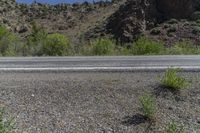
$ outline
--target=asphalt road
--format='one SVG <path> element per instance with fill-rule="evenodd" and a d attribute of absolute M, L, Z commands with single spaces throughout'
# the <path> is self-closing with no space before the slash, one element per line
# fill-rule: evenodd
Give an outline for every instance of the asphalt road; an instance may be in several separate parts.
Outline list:
<path fill-rule="evenodd" d="M 0 58 L 0 71 L 104 71 L 109 71 L 140 70 L 163 70 L 170 67 L 176 67 L 181 68 L 187 70 L 200 70 L 200 56 L 195 56 L 191 55 L 193 56 L 128 56 L 94 57 L 20 57 L 4 58 Z"/>
<path fill-rule="evenodd" d="M 200 70 L 200 56 L 134 56 L 132 57 L 40 57 L 36 57 L 0 58 L 0 105 L 6 108 L 8 116 L 15 119 L 16 126 L 13 132 L 28 133 L 102 133 L 111 132 L 122 133 L 145 132 L 148 123 L 143 123 L 137 113 L 141 113 L 139 101 L 139 97 L 148 91 L 157 96 L 156 100 L 159 107 L 159 111 L 157 115 L 158 119 L 155 129 L 160 132 L 165 128 L 166 124 L 172 120 L 176 120 L 184 125 L 186 132 L 194 132 L 200 130 L 200 94 L 199 83 L 200 71 L 196 72 L 182 72 L 180 74 L 190 81 L 191 85 L 189 89 L 182 90 L 180 96 L 169 92 L 161 91 L 160 82 L 163 72 L 148 72 L 142 70 L 164 70 L 169 67 L 178 67 L 187 70 Z M 128 70 L 138 70 L 133 72 L 125 72 Z M 123 71 L 121 72 L 111 72 L 113 71 Z M 70 71 L 79 71 L 77 72 L 68 72 Z M 100 71 L 109 71 L 104 73 Z M 31 73 L 28 71 L 34 71 Z"/>

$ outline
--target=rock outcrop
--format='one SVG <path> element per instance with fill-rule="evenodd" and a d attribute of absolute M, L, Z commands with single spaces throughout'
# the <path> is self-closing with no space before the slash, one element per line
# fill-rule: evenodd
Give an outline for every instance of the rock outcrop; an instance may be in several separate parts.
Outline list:
<path fill-rule="evenodd" d="M 153 1 L 139 0 L 130 0 L 127 2 L 119 8 L 119 10 L 112 15 L 108 20 L 107 28 L 109 32 L 110 32 L 114 35 L 115 39 L 116 39 L 122 43 L 123 42 L 130 42 L 136 39 L 141 34 L 143 34 L 150 22 L 152 22 L 156 21 L 157 17 L 156 7 L 154 3 L 151 2 Z"/>
<path fill-rule="evenodd" d="M 173 18 L 178 19 L 191 19 L 191 16 L 200 9 L 200 1 L 198 0 L 128 0 L 125 4 L 120 7 L 118 11 L 115 12 L 108 20 L 107 28 L 108 32 L 109 32 L 114 35 L 114 38 L 118 40 L 118 42 L 124 43 L 125 42 L 131 42 L 138 38 L 138 36 L 140 36 L 145 33 L 145 31 L 155 27 L 156 25 Z"/>

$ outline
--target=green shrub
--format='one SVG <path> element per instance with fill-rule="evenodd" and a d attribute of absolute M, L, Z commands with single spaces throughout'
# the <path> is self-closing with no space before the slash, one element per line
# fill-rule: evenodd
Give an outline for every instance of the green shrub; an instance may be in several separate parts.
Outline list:
<path fill-rule="evenodd" d="M 28 38 L 27 44 L 28 45 L 24 46 L 24 51 L 28 51 L 23 55 L 43 56 L 41 55 L 52 56 L 59 56 L 68 55 L 69 49 L 69 39 L 64 36 L 65 35 L 57 34 L 52 34 L 48 35 L 46 31 L 41 27 L 39 26 L 34 22 L 32 22 L 32 32 L 31 34 Z"/>
<path fill-rule="evenodd" d="M 85 56 L 89 56 L 93 55 L 92 50 L 92 46 L 88 44 L 84 45 L 82 45 L 78 47 L 78 54 L 82 56 L 84 55 Z M 77 51 L 76 50 L 76 52 L 77 52 Z"/>
<path fill-rule="evenodd" d="M 156 42 L 144 37 L 140 38 L 133 44 L 132 50 L 132 53 L 135 55 L 146 55 L 161 54 L 163 52 L 164 48 L 163 44 L 161 43 Z"/>
<path fill-rule="evenodd" d="M 48 35 L 45 41 L 43 48 L 43 55 L 54 56 L 59 56 L 68 55 L 70 45 L 69 41 L 70 40 L 63 35 L 61 34 L 51 34 L 49 35 Z"/>
<path fill-rule="evenodd" d="M 194 26 L 193 25 L 192 30 L 193 28 L 192 33 L 196 35 L 200 35 L 200 26 Z"/>
<path fill-rule="evenodd" d="M 102 39 L 97 39 L 96 41 L 92 42 L 92 54 L 95 55 L 112 55 L 114 52 L 115 48 L 115 44 L 112 40 L 108 39 L 100 38 Z"/>
<path fill-rule="evenodd" d="M 130 47 L 129 49 L 127 45 L 124 46 L 116 45 L 115 44 L 112 40 L 106 39 L 99 39 L 87 45 L 83 45 L 78 48 L 78 51 L 75 51 L 81 55 L 88 55 L 86 56 L 91 55 L 131 55 L 131 52 Z M 100 40 L 102 41 L 99 41 Z"/>
<path fill-rule="evenodd" d="M 126 46 L 116 46 L 115 51 L 115 55 L 130 55 L 131 53 L 130 49 Z"/>
<path fill-rule="evenodd" d="M 166 54 L 175 55 L 179 55 L 184 54 L 188 55 L 189 54 L 199 54 L 200 52 L 200 47 L 198 46 L 194 46 L 191 42 L 187 41 L 183 41 L 181 42 L 177 42 L 173 47 L 166 49 Z"/>
<path fill-rule="evenodd" d="M 196 20 L 196 22 L 199 26 L 200 22 L 200 19 Z"/>
<path fill-rule="evenodd" d="M 173 33 L 177 31 L 177 28 L 175 26 L 171 26 L 167 31 L 168 35 L 169 33 Z"/>
<path fill-rule="evenodd" d="M 198 11 L 194 12 L 191 16 L 191 19 L 195 21 L 199 19 L 200 19 L 200 11 Z"/>
<path fill-rule="evenodd" d="M 171 25 L 169 24 L 164 24 L 163 28 L 166 29 L 171 27 Z"/>
<path fill-rule="evenodd" d="M 5 119 L 5 109 L 1 107 L 0 110 L 0 133 L 11 133 L 14 126 L 13 119 Z"/>
<path fill-rule="evenodd" d="M 177 71 L 178 73 L 179 69 L 171 69 L 171 68 L 167 70 L 164 75 L 163 79 L 161 80 L 162 84 L 163 85 L 171 89 L 177 90 L 181 89 L 186 88 L 189 84 L 186 79 L 181 77 L 177 75 Z"/>
<path fill-rule="evenodd" d="M 21 54 L 19 53 L 22 47 L 22 43 L 19 42 L 19 40 L 15 35 L 8 31 L 5 27 L 1 26 L 0 27 L 0 55 L 3 56 L 15 56 Z"/>
<path fill-rule="evenodd" d="M 170 24 L 177 24 L 178 22 L 178 20 L 173 18 L 174 19 L 171 19 L 167 22 Z"/>
<path fill-rule="evenodd" d="M 141 97 L 140 98 L 140 102 L 142 107 L 143 115 L 150 120 L 153 120 L 155 117 L 156 111 L 157 109 L 155 100 L 153 96 L 147 93 L 145 94 Z"/>
<path fill-rule="evenodd" d="M 47 34 L 45 30 L 42 28 L 44 27 L 38 26 L 36 22 L 33 22 L 31 23 L 32 27 L 32 32 L 30 36 L 29 35 L 29 40 L 33 42 L 36 42 L 44 39 L 45 37 L 46 39 Z"/>
<path fill-rule="evenodd" d="M 159 35 L 161 33 L 161 29 L 159 27 L 157 28 L 152 29 L 150 33 L 153 35 Z"/>
<path fill-rule="evenodd" d="M 32 22 L 31 25 L 32 23 L 32 32 L 28 37 L 27 44 L 24 48 L 25 53 L 23 54 L 26 55 L 31 55 L 35 56 L 35 55 L 39 56 L 43 55 L 43 46 L 46 40 L 47 36 L 47 32 L 41 27 L 36 24 L 36 22 Z"/>
<path fill-rule="evenodd" d="M 174 122 L 172 122 L 168 124 L 166 128 L 166 133 L 183 133 L 184 132 L 183 127 L 178 125 Z"/>

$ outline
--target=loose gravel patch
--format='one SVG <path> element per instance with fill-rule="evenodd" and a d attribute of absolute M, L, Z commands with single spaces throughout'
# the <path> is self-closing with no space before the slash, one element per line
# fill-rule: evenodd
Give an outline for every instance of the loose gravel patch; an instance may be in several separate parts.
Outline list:
<path fill-rule="evenodd" d="M 16 124 L 16 128 L 13 132 L 44 133 L 115 133 L 141 133 L 153 130 L 156 132 L 162 132 L 167 124 L 173 120 L 184 125 L 186 132 L 191 133 L 200 132 L 200 79 L 200 72 L 194 72 L 180 73 L 191 82 L 191 86 L 177 94 L 171 92 L 160 86 L 160 79 L 163 73 L 155 72 L 134 72 L 130 73 L 126 72 L 122 73 L 97 73 L 93 72 L 89 73 L 79 73 L 75 72 L 63 73 L 33 73 L 0 73 L 0 104 L 5 106 L 8 110 L 9 114 L 15 118 Z M 159 109 L 157 113 L 156 123 L 150 127 L 148 123 L 142 117 L 138 98 L 146 92 L 147 90 L 154 95 Z"/>

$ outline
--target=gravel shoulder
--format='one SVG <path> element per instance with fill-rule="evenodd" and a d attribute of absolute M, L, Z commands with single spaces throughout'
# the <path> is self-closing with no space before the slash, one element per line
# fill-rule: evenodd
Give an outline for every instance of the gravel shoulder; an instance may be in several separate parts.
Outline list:
<path fill-rule="evenodd" d="M 140 118 L 141 109 L 138 99 L 144 92 L 148 91 L 155 95 L 157 104 L 159 108 L 157 115 L 157 121 L 153 127 L 155 132 L 162 132 L 167 123 L 174 120 L 184 125 L 187 133 L 200 132 L 200 90 L 199 86 L 200 72 L 186 72 L 181 74 L 191 82 L 189 89 L 182 90 L 180 94 L 175 94 L 166 90 L 159 85 L 162 74 L 161 72 L 146 72 L 102 73 L 93 72 L 89 73 L 78 73 L 74 72 L 58 73 L 39 73 L 35 72 L 29 73 L 0 73 L 0 104 L 6 107 L 10 115 L 15 118 L 16 124 L 16 128 L 14 132 L 43 133 L 111 133 L 140 133 L 147 132 L 149 124 Z"/>

